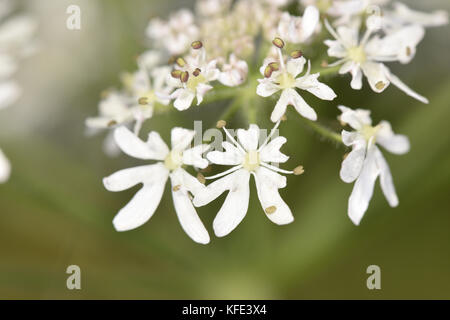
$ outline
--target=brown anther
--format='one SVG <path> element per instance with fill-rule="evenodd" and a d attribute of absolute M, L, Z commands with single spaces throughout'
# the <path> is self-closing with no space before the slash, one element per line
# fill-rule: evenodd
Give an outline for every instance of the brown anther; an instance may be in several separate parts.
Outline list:
<path fill-rule="evenodd" d="M 302 51 L 298 50 L 291 52 L 290 56 L 295 59 L 302 57 L 303 55 Z"/>
<path fill-rule="evenodd" d="M 206 182 L 206 180 L 203 174 L 199 172 L 197 175 L 197 179 L 201 184 L 205 184 Z"/>
<path fill-rule="evenodd" d="M 219 129 L 220 129 L 226 126 L 226 124 L 227 124 L 225 120 L 220 120 L 216 123 L 216 127 Z"/>
<path fill-rule="evenodd" d="M 293 171 L 294 175 L 300 175 L 304 173 L 304 167 L 300 165 L 301 166 L 296 167 Z"/>
<path fill-rule="evenodd" d="M 272 62 L 267 66 L 270 66 L 273 71 L 278 71 L 279 69 L 279 64 L 276 62 Z"/>
<path fill-rule="evenodd" d="M 269 214 L 273 214 L 277 209 L 277 207 L 275 206 L 269 206 L 271 207 L 267 207 L 265 210 L 266 213 Z"/>
<path fill-rule="evenodd" d="M 272 44 L 281 49 L 285 46 L 285 45 L 284 41 L 280 38 L 276 37 L 272 42 Z"/>
<path fill-rule="evenodd" d="M 193 73 L 194 76 L 196 77 L 200 75 L 201 71 L 199 68 L 196 68 Z"/>
<path fill-rule="evenodd" d="M 201 48 L 203 47 L 203 43 L 200 41 L 195 41 L 191 43 L 191 47 L 196 50 Z"/>
<path fill-rule="evenodd" d="M 264 75 L 266 78 L 270 78 L 273 72 L 273 70 L 269 64 L 265 69 L 264 71 Z"/>
<path fill-rule="evenodd" d="M 378 90 L 383 90 L 385 87 L 386 86 L 384 82 L 382 81 L 380 81 L 376 83 L 375 86 Z"/>
<path fill-rule="evenodd" d="M 138 99 L 138 103 L 141 105 L 147 105 L 148 103 L 148 97 L 142 97 Z"/>
<path fill-rule="evenodd" d="M 118 124 L 117 121 L 113 120 L 112 120 L 108 122 L 107 126 L 110 127 L 114 126 Z"/>
<path fill-rule="evenodd" d="M 186 83 L 188 81 L 189 77 L 189 73 L 186 71 L 185 71 L 181 73 L 180 78 L 181 82 Z"/>
<path fill-rule="evenodd" d="M 281 117 L 281 121 L 287 121 L 287 117 L 285 114 Z"/>
<path fill-rule="evenodd" d="M 171 73 L 171 75 L 173 78 L 180 79 L 180 78 L 182 71 L 180 70 L 173 70 Z"/>
<path fill-rule="evenodd" d="M 177 185 L 173 187 L 173 191 L 177 192 L 178 191 L 181 189 L 181 185 Z"/>
<path fill-rule="evenodd" d="M 184 67 L 186 64 L 186 62 L 183 58 L 179 57 L 178 57 L 175 62 L 181 67 Z"/>

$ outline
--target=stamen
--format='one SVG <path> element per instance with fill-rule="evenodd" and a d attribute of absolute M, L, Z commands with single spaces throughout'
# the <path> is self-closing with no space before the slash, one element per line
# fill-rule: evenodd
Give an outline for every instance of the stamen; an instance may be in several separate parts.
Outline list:
<path fill-rule="evenodd" d="M 380 90 L 384 89 L 386 85 L 383 81 L 380 81 L 376 83 L 375 86 L 378 90 Z"/>
<path fill-rule="evenodd" d="M 181 185 L 177 185 L 175 186 L 174 186 L 172 190 L 176 192 L 180 190 L 181 189 Z"/>
<path fill-rule="evenodd" d="M 246 154 L 246 152 L 242 146 L 237 141 L 229 132 L 224 125 L 222 128 L 226 134 L 227 136 L 234 145 L 244 154 Z"/>
<path fill-rule="evenodd" d="M 108 122 L 107 126 L 110 127 L 114 126 L 118 124 L 117 121 L 113 120 L 112 120 Z"/>
<path fill-rule="evenodd" d="M 203 45 L 201 41 L 196 41 L 192 42 L 191 47 L 196 50 L 197 50 L 203 47 Z"/>
<path fill-rule="evenodd" d="M 271 66 L 269 65 L 265 68 L 264 72 L 264 76 L 267 78 L 270 78 L 273 72 L 273 70 Z"/>
<path fill-rule="evenodd" d="M 298 175 L 296 176 L 303 174 L 304 172 L 304 167 L 301 165 L 297 167 L 293 170 L 294 175 Z"/>
<path fill-rule="evenodd" d="M 189 73 L 186 71 L 185 71 L 181 73 L 180 78 L 181 82 L 186 83 L 188 81 L 189 77 Z"/>
<path fill-rule="evenodd" d="M 176 65 L 177 63 L 180 67 L 184 67 L 186 65 L 186 61 L 182 58 L 180 57 L 176 59 Z"/>
<path fill-rule="evenodd" d="M 270 62 L 268 66 L 270 66 L 273 71 L 278 71 L 279 69 L 279 64 L 275 62 Z"/>
<path fill-rule="evenodd" d="M 266 168 L 279 173 L 288 174 L 294 174 L 294 172 L 292 171 L 284 170 L 271 165 L 264 162 L 261 162 L 260 165 Z"/>
<path fill-rule="evenodd" d="M 277 37 L 272 41 L 273 45 L 274 45 L 280 49 L 283 49 L 285 45 L 284 41 L 281 38 Z"/>
<path fill-rule="evenodd" d="M 199 172 L 197 175 L 197 179 L 201 184 L 205 184 L 206 182 L 206 180 L 203 174 Z"/>
<path fill-rule="evenodd" d="M 269 135 L 260 147 L 259 147 L 257 151 L 260 152 L 267 144 L 279 126 L 282 119 L 278 120 L 274 127 L 271 131 Z"/>
<path fill-rule="evenodd" d="M 225 120 L 219 120 L 218 122 L 217 120 L 216 127 L 216 128 L 221 129 L 227 125 L 225 124 L 227 124 Z"/>
<path fill-rule="evenodd" d="M 148 97 L 142 97 L 138 99 L 138 103 L 141 105 L 148 105 Z"/>
<path fill-rule="evenodd" d="M 194 76 L 196 77 L 200 75 L 201 71 L 199 68 L 196 68 L 193 73 Z"/>
<path fill-rule="evenodd" d="M 275 206 L 269 206 L 271 207 L 267 207 L 265 210 L 266 213 L 269 214 L 273 214 L 277 209 L 277 207 Z"/>
<path fill-rule="evenodd" d="M 180 79 L 180 77 L 182 73 L 182 71 L 180 70 L 173 70 L 171 73 L 171 75 L 173 78 Z"/>
<path fill-rule="evenodd" d="M 206 180 L 210 180 L 219 178 L 236 171 L 240 169 L 242 169 L 242 165 L 237 165 L 239 166 L 232 167 L 232 168 L 221 173 L 213 176 L 205 177 Z"/>

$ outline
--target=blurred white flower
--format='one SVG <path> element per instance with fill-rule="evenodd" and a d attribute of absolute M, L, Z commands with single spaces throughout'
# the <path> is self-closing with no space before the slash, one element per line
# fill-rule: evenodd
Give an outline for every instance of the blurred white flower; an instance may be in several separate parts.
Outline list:
<path fill-rule="evenodd" d="M 269 163 L 285 163 L 289 157 L 280 152 L 280 148 L 287 140 L 283 137 L 279 136 L 269 141 L 279 125 L 279 121 L 267 138 L 259 147 L 260 130 L 257 125 L 251 124 L 248 130 L 237 129 L 237 142 L 224 126 L 223 128 L 231 143 L 227 141 L 222 143 L 225 152 L 216 151 L 208 152 L 207 159 L 214 164 L 233 166 L 232 168 L 220 174 L 206 178 L 210 179 L 221 178 L 208 185 L 204 190 L 195 195 L 193 202 L 195 206 L 203 206 L 211 202 L 228 190 L 229 192 L 213 223 L 213 227 L 216 235 L 222 237 L 233 231 L 246 215 L 249 203 L 250 192 L 249 185 L 250 175 L 254 176 L 260 203 L 267 217 L 273 222 L 279 225 L 290 224 L 294 219 L 291 210 L 279 195 L 278 189 L 286 187 L 286 178 L 278 173 L 291 174 L 301 174 L 303 169 L 299 167 L 292 171 L 288 171 L 277 168 Z"/>
<path fill-rule="evenodd" d="M 339 60 L 329 66 L 334 66 L 342 64 L 339 74 L 352 73 L 351 87 L 356 90 L 362 89 L 362 76 L 365 75 L 373 91 L 379 93 L 384 91 L 391 83 L 410 96 L 424 103 L 428 103 L 427 99 L 413 91 L 397 77 L 391 73 L 389 69 L 384 65 L 384 62 L 398 61 L 402 63 L 407 63 L 411 61 L 415 54 L 417 45 L 422 39 L 424 35 L 424 30 L 421 26 L 413 25 L 404 27 L 392 33 L 380 38 L 378 35 L 373 35 L 374 30 L 368 28 L 363 37 L 359 40 L 359 28 L 343 26 L 338 27 L 336 32 L 326 20 L 325 23 L 328 30 L 336 40 L 326 40 L 325 43 L 328 47 L 328 56 L 339 58 Z"/>
<path fill-rule="evenodd" d="M 181 9 L 170 16 L 168 21 L 157 18 L 153 19 L 150 21 L 146 31 L 148 37 L 156 43 L 153 44 L 162 46 L 165 49 L 172 55 L 179 55 L 183 53 L 188 49 L 190 44 L 199 37 L 199 30 L 195 23 L 195 18 L 191 11 L 187 9 Z"/>
<path fill-rule="evenodd" d="M 206 17 L 210 17 L 222 14 L 231 8 L 232 0 L 197 0 L 196 3 L 196 12 L 201 16 Z"/>
<path fill-rule="evenodd" d="M 103 179 L 104 185 L 107 190 L 115 192 L 126 190 L 142 182 L 142 187 L 128 204 L 120 210 L 113 220 L 114 227 L 118 231 L 127 231 L 141 226 L 151 218 L 160 203 L 165 187 L 166 182 L 169 176 L 172 184 L 172 194 L 175 210 L 180 223 L 185 232 L 196 242 L 204 244 L 209 243 L 209 235 L 191 202 L 190 193 L 195 194 L 202 191 L 204 187 L 197 179 L 184 170 L 182 166 L 187 165 L 202 168 L 207 167 L 208 161 L 202 158 L 202 154 L 208 149 L 208 145 L 200 145 L 190 148 L 190 144 L 196 132 L 181 128 L 173 128 L 171 134 L 171 151 L 157 132 L 150 132 L 147 142 L 143 141 L 125 127 L 118 127 L 114 132 L 116 142 L 123 152 L 132 157 L 145 160 L 157 160 L 156 164 L 147 165 L 121 170 Z"/>
<path fill-rule="evenodd" d="M 212 60 L 208 61 L 206 55 L 206 50 L 201 46 L 200 48 L 192 50 L 191 54 L 185 57 L 185 59 L 181 58 L 177 59 L 178 69 L 168 77 L 168 81 L 169 86 L 176 88 L 170 95 L 170 99 L 175 99 L 174 103 L 174 107 L 180 111 L 188 109 L 192 104 L 195 97 L 197 101 L 198 106 L 203 100 L 204 95 L 214 87 L 209 82 L 219 79 L 220 70 L 216 68 L 217 60 Z M 195 41 L 200 45 L 202 46 L 201 42 Z"/>
<path fill-rule="evenodd" d="M 224 64 L 220 73 L 218 80 L 223 84 L 231 87 L 240 85 L 247 79 L 248 71 L 248 66 L 246 61 L 238 59 L 235 54 L 231 54 L 228 62 Z"/>
<path fill-rule="evenodd" d="M 292 16 L 288 12 L 284 12 L 281 16 L 280 21 L 278 25 L 278 36 L 286 41 L 294 44 L 303 43 L 311 37 L 318 26 L 320 17 L 319 12 L 316 7 L 312 6 L 308 6 L 305 10 L 302 17 Z"/>
<path fill-rule="evenodd" d="M 370 111 L 361 109 L 353 110 L 343 106 L 338 107 L 342 112 L 339 118 L 343 124 L 347 124 L 356 131 L 349 132 L 343 129 L 342 136 L 343 143 L 347 146 L 352 147 L 352 150 L 343 161 L 340 176 L 343 181 L 347 183 L 355 182 L 348 204 L 348 214 L 353 223 L 358 225 L 367 209 L 371 198 L 373 194 L 374 185 L 377 178 L 380 177 L 380 182 L 381 188 L 388 202 L 391 207 L 396 207 L 399 203 L 389 167 L 377 145 L 380 145 L 388 151 L 395 154 L 403 154 L 408 152 L 410 148 L 409 139 L 403 135 L 394 134 L 388 121 L 383 121 L 374 128 L 370 116 Z"/>
<path fill-rule="evenodd" d="M 285 113 L 288 105 L 293 105 L 299 114 L 306 118 L 314 121 L 317 119 L 317 115 L 313 108 L 311 108 L 296 90 L 296 88 L 307 91 L 319 98 L 323 100 L 333 100 L 336 96 L 333 90 L 328 86 L 318 81 L 319 73 L 314 74 L 310 74 L 310 63 L 308 60 L 308 67 L 306 73 L 302 76 L 298 76 L 303 72 L 306 59 L 302 56 L 296 58 L 294 57 L 288 60 L 285 64 L 281 49 L 277 48 L 279 53 L 279 60 L 267 59 L 260 70 L 265 78 L 258 79 L 259 83 L 257 90 L 257 94 L 263 97 L 268 97 L 281 90 L 283 91 L 272 113 L 271 120 L 276 123 Z"/>

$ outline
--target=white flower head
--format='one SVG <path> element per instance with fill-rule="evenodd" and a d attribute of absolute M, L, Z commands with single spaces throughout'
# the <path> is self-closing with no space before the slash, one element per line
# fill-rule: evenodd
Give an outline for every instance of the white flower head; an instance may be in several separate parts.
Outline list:
<path fill-rule="evenodd" d="M 213 164 L 233 166 L 232 168 L 220 174 L 206 178 L 211 179 L 220 178 L 207 186 L 203 191 L 196 194 L 193 202 L 195 206 L 204 206 L 218 197 L 225 191 L 229 192 L 213 223 L 215 234 L 220 237 L 225 236 L 235 229 L 247 213 L 250 193 L 249 184 L 250 175 L 254 176 L 259 200 L 266 215 L 271 221 L 279 225 L 290 224 L 294 219 L 290 209 L 280 196 L 277 190 L 286 186 L 286 178 L 278 173 L 293 174 L 300 174 L 304 171 L 299 167 L 292 171 L 288 171 L 277 168 L 269 163 L 285 163 L 289 158 L 279 151 L 280 147 L 287 141 L 284 137 L 279 136 L 269 141 L 279 125 L 279 121 L 265 141 L 260 146 L 260 128 L 252 123 L 248 130 L 237 129 L 237 140 L 235 140 L 227 129 L 223 128 L 229 140 L 222 143 L 225 152 L 213 151 L 208 153 L 207 158 Z"/>
<path fill-rule="evenodd" d="M 4 154 L 0 148 L 0 183 L 2 183 L 6 182 L 9 178 L 11 171 L 11 165 L 9 161 Z"/>
<path fill-rule="evenodd" d="M 392 83 L 408 95 L 424 103 L 428 103 L 427 99 L 413 91 L 397 77 L 391 73 L 389 69 L 385 66 L 384 62 L 397 61 L 403 63 L 407 63 L 411 61 L 416 51 L 416 47 L 422 39 L 424 35 L 424 30 L 421 26 L 413 25 L 404 27 L 392 33 L 380 38 L 378 35 L 372 35 L 375 30 L 368 28 L 363 37 L 359 40 L 359 28 L 355 27 L 339 26 L 336 32 L 326 20 L 325 25 L 336 40 L 326 40 L 325 43 L 328 47 L 328 56 L 339 58 L 339 60 L 329 66 L 342 65 L 339 74 L 351 73 L 352 76 L 351 87 L 356 90 L 362 89 L 362 82 L 363 74 L 365 75 L 373 91 L 378 93 L 382 92 Z"/>
<path fill-rule="evenodd" d="M 258 80 L 257 94 L 263 97 L 268 97 L 281 90 L 281 95 L 272 113 L 271 118 L 272 122 L 277 122 L 284 114 L 288 105 L 293 105 L 297 112 L 304 117 L 314 121 L 317 119 L 317 115 L 313 108 L 312 109 L 295 89 L 306 90 L 322 100 L 332 100 L 337 96 L 332 89 L 318 80 L 320 73 L 310 74 L 310 61 L 308 61 L 308 65 L 306 73 L 300 76 L 304 69 L 306 62 L 300 51 L 293 52 L 290 59 L 286 63 L 280 47 L 284 46 L 284 42 L 277 37 L 274 42 L 281 44 L 277 49 L 279 54 L 278 60 L 267 59 L 260 70 L 265 78 Z"/>
<path fill-rule="evenodd" d="M 196 12 L 200 15 L 204 17 L 212 17 L 223 14 L 225 12 L 231 7 L 232 1 L 233 0 L 197 0 L 196 3 Z"/>
<path fill-rule="evenodd" d="M 175 99 L 174 103 L 174 107 L 180 111 L 188 109 L 192 104 L 195 97 L 197 100 L 197 105 L 199 105 L 203 100 L 204 95 L 214 87 L 209 83 L 218 79 L 220 74 L 220 70 L 216 68 L 217 60 L 208 60 L 206 56 L 206 52 L 201 41 L 195 41 L 191 44 L 193 48 L 191 54 L 183 58 L 178 58 L 176 68 L 168 78 L 169 85 L 176 88 L 170 95 L 170 99 Z"/>
<path fill-rule="evenodd" d="M 343 124 L 347 124 L 356 131 L 349 132 L 343 129 L 342 136 L 343 143 L 347 146 L 352 147 L 352 150 L 343 161 L 340 176 L 343 181 L 347 183 L 355 182 L 348 204 L 348 214 L 353 223 L 358 225 L 367 209 L 372 196 L 376 179 L 380 176 L 380 182 L 381 188 L 388 202 L 391 207 L 396 207 L 399 203 L 398 199 L 389 167 L 386 161 L 377 145 L 381 146 L 388 151 L 395 154 L 404 154 L 408 152 L 410 148 L 410 144 L 408 139 L 405 135 L 394 134 L 390 125 L 387 121 L 383 121 L 376 126 L 372 126 L 372 122 L 370 116 L 370 111 L 361 109 L 353 110 L 343 106 L 338 106 L 342 113 L 339 118 Z"/>
<path fill-rule="evenodd" d="M 232 87 L 241 85 L 247 78 L 248 72 L 248 66 L 246 61 L 238 59 L 235 54 L 231 54 L 228 63 L 225 63 L 223 66 L 218 79 L 221 83 L 227 86 Z"/>
<path fill-rule="evenodd" d="M 186 9 L 181 9 L 170 16 L 168 21 L 165 21 L 158 18 L 152 19 L 149 24 L 146 32 L 148 37 L 156 42 L 156 44 L 161 45 L 172 55 L 179 55 L 183 53 L 188 49 L 191 42 L 199 38 L 199 28 L 195 25 L 194 16 L 190 10 Z"/>
<path fill-rule="evenodd" d="M 302 17 L 292 16 L 288 12 L 284 12 L 281 16 L 280 21 L 278 25 L 278 34 L 280 38 L 284 39 L 289 42 L 294 44 L 303 43 L 307 41 L 312 35 L 317 28 L 319 24 L 320 15 L 318 9 L 313 6 L 308 6 L 305 10 Z"/>
<path fill-rule="evenodd" d="M 181 128 L 173 128 L 171 134 L 171 141 L 172 149 L 170 150 L 157 132 L 150 132 L 147 142 L 143 141 L 125 127 L 116 128 L 114 133 L 116 142 L 123 152 L 132 157 L 145 160 L 157 160 L 156 164 L 147 165 L 121 170 L 103 179 L 104 185 L 107 190 L 115 192 L 126 190 L 142 182 L 142 187 L 128 204 L 120 210 L 113 220 L 114 227 L 118 231 L 127 231 L 141 226 L 151 218 L 160 203 L 165 187 L 166 182 L 169 176 L 172 184 L 172 194 L 175 210 L 180 223 L 185 232 L 196 242 L 204 244 L 209 243 L 210 238 L 190 199 L 190 193 L 195 194 L 205 188 L 198 180 L 183 169 L 184 164 L 200 168 L 206 168 L 209 162 L 201 156 L 208 149 L 208 145 L 200 145 L 190 148 L 195 132 Z"/>

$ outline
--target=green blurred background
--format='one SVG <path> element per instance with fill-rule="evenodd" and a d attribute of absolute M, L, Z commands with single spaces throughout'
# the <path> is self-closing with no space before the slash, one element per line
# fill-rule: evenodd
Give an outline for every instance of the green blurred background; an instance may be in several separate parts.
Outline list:
<path fill-rule="evenodd" d="M 291 141 L 282 150 L 292 158 L 285 167 L 289 168 L 301 163 L 307 171 L 302 177 L 288 177 L 288 187 L 280 192 L 294 212 L 296 220 L 292 225 L 278 227 L 266 219 L 258 202 L 253 184 L 249 212 L 239 227 L 226 238 L 213 237 L 209 246 L 198 245 L 187 237 L 177 222 L 170 194 L 166 192 L 160 207 L 150 221 L 139 229 L 124 233 L 115 233 L 111 221 L 117 212 L 130 198 L 137 188 L 121 193 L 109 193 L 102 187 L 102 177 L 136 163 L 128 157 L 108 158 L 101 150 L 103 134 L 90 139 L 84 135 L 84 118 L 96 114 L 100 91 L 118 84 L 118 73 L 136 68 L 134 58 L 145 49 L 144 31 L 149 18 L 192 3 L 184 1 L 116 0 L 51 0 L 33 1 L 23 1 L 24 8 L 39 20 L 40 53 L 24 62 L 18 77 L 26 91 L 20 102 L 0 115 L 0 145 L 13 163 L 13 172 L 9 183 L 0 186 L 0 298 L 53 299 L 213 299 L 224 298 L 311 299 L 450 298 L 450 119 L 450 57 L 449 27 L 428 30 L 415 58 L 410 65 L 391 64 L 393 71 L 413 88 L 430 99 L 430 105 L 420 104 L 393 87 L 379 96 L 366 88 L 360 92 L 350 90 L 348 76 L 331 80 L 331 85 L 340 97 L 332 103 L 324 103 L 310 95 L 306 98 L 314 105 L 324 123 L 334 127 L 338 104 L 371 109 L 376 122 L 382 119 L 390 120 L 396 132 L 407 134 L 412 142 L 411 152 L 403 156 L 385 155 L 391 167 L 400 201 L 399 208 L 391 209 L 382 195 L 378 183 L 369 209 L 359 227 L 353 226 L 346 213 L 347 199 L 353 187 L 339 180 L 339 171 L 344 149 L 321 139 L 302 124 L 291 110 L 280 131 Z M 214 124 L 223 106 L 217 105 L 164 115 L 150 121 L 148 127 L 159 131 L 167 139 L 173 125 L 192 127 L 194 119 L 204 119 L 204 127 Z M 79 4 L 82 11 L 82 31 L 70 31 L 65 28 L 68 4 Z M 366 267 L 372 264 L 380 265 L 382 274 L 382 290 L 369 291 L 366 286 Z M 82 273 L 82 291 L 66 289 L 66 267 L 72 264 L 80 265 Z M 445 0 L 405 1 L 413 7 L 429 11 L 440 8 L 450 11 L 450 3 Z M 212 236 L 212 221 L 224 197 L 198 211 Z M 230 124 L 235 127 L 247 124 L 236 116 Z M 259 112 L 261 119 L 268 119 L 269 109 Z"/>

